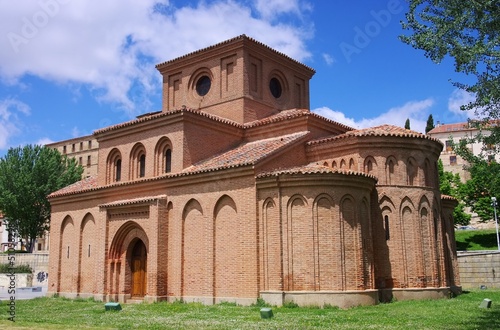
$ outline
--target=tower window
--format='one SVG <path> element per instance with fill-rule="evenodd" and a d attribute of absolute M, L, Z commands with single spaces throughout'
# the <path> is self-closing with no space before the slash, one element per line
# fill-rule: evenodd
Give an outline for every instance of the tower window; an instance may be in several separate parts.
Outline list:
<path fill-rule="evenodd" d="M 276 78 L 272 78 L 270 81 L 269 86 L 271 93 L 275 98 L 280 98 L 282 94 L 282 87 L 280 81 Z"/>
<path fill-rule="evenodd" d="M 197 92 L 199 96 L 204 96 L 209 92 L 211 85 L 211 80 L 208 76 L 204 75 L 199 79 L 198 80 L 196 84 L 196 92 Z"/>

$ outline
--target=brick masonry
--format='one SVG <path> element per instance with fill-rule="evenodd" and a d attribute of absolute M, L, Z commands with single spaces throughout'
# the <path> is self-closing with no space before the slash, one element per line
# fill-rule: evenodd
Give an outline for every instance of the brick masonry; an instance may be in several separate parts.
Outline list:
<path fill-rule="evenodd" d="M 357 131 L 309 112 L 309 79 L 315 71 L 246 36 L 241 36 L 156 66 L 165 79 L 163 111 L 139 117 L 135 120 L 95 131 L 93 135 L 99 145 L 97 174 L 50 195 L 52 214 L 48 294 L 58 293 L 70 297 L 92 297 L 103 300 L 124 302 L 129 299 L 198 301 L 209 304 L 225 301 L 250 304 L 260 297 L 277 304 L 293 301 L 302 304 L 330 304 L 342 307 L 376 303 L 380 300 L 446 297 L 451 290 L 460 291 L 455 249 L 452 213 L 456 201 L 439 193 L 436 162 L 443 147 L 438 141 L 419 133 L 387 125 Z M 211 84 L 206 95 L 201 95 L 196 88 L 209 77 Z M 135 254 L 137 244 L 144 244 L 147 253 L 142 257 Z"/>

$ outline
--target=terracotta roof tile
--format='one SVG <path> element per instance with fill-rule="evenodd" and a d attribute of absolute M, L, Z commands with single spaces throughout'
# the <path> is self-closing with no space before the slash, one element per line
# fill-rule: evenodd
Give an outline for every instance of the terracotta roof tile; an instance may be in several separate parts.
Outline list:
<path fill-rule="evenodd" d="M 106 208 L 129 205 L 140 204 L 148 203 L 162 199 L 164 199 L 168 196 L 164 195 L 161 195 L 157 196 L 153 196 L 145 197 L 130 199 L 116 201 L 109 203 L 97 205 L 101 208 Z"/>
<path fill-rule="evenodd" d="M 434 141 L 439 142 L 439 140 L 412 130 L 404 129 L 404 128 L 392 125 L 383 125 L 379 126 L 373 127 L 363 129 L 353 130 L 340 135 L 323 138 L 315 140 L 308 142 L 308 145 L 320 144 L 325 142 L 343 139 L 355 136 L 355 137 L 376 136 L 406 137 L 411 138 L 419 138 L 426 139 Z"/>
<path fill-rule="evenodd" d="M 376 177 L 370 174 L 363 173 L 350 170 L 336 169 L 322 165 L 316 164 L 309 164 L 307 165 L 294 167 L 286 169 L 281 169 L 273 171 L 268 172 L 264 172 L 257 175 L 257 178 L 261 178 L 281 175 L 286 174 L 292 175 L 297 174 L 323 174 L 327 173 L 334 174 L 339 174 L 365 177 L 373 179 L 377 181 Z"/>
<path fill-rule="evenodd" d="M 191 113 L 211 119 L 215 121 L 224 123 L 233 126 L 237 127 L 242 128 L 243 126 L 235 122 L 215 115 L 209 114 L 200 110 L 190 108 L 182 107 L 183 108 L 175 109 L 170 111 L 162 112 L 155 112 L 150 115 L 139 116 L 136 119 L 118 124 L 107 127 L 94 131 L 93 135 L 111 131 L 141 123 L 153 120 L 158 118 L 170 116 L 180 113 Z"/>
<path fill-rule="evenodd" d="M 48 196 L 49 198 L 63 195 L 67 195 L 80 192 L 82 191 L 89 190 L 97 189 L 98 187 L 97 182 L 97 178 L 93 176 L 91 176 L 58 190 L 52 193 Z"/>
<path fill-rule="evenodd" d="M 286 146 L 295 142 L 310 133 L 308 132 L 300 132 L 292 134 L 245 143 L 235 148 L 212 158 L 189 167 L 183 171 L 183 173 L 202 172 L 212 170 L 216 170 L 255 164 L 260 160 L 269 156 Z"/>
<path fill-rule="evenodd" d="M 204 52 L 211 49 L 217 48 L 223 45 L 247 40 L 265 48 L 283 57 L 284 57 L 293 62 L 301 65 L 306 68 L 312 72 L 315 72 L 315 70 L 301 63 L 285 54 L 274 49 L 266 45 L 265 44 L 243 34 L 242 35 L 235 37 L 208 47 L 203 48 L 195 51 L 162 63 L 156 65 L 156 68 L 159 69 L 166 65 L 185 58 Z"/>
<path fill-rule="evenodd" d="M 449 124 L 441 124 L 435 127 L 435 128 L 428 132 L 429 135 L 441 133 L 448 133 L 478 130 L 475 124 L 481 124 L 481 127 L 485 128 L 489 128 L 500 125 L 500 120 L 491 120 L 487 122 L 476 121 L 455 123 Z"/>
<path fill-rule="evenodd" d="M 442 194 L 441 197 L 442 200 L 447 200 L 456 201 L 458 200 L 454 197 L 449 195 L 446 195 Z"/>
<path fill-rule="evenodd" d="M 279 122 L 295 118 L 304 117 L 311 117 L 318 118 L 327 122 L 335 124 L 347 131 L 355 129 L 348 126 L 319 115 L 306 109 L 290 109 L 288 110 L 284 110 L 274 115 L 258 120 L 247 123 L 244 126 L 244 128 L 250 128 L 264 125 L 276 122 Z"/>

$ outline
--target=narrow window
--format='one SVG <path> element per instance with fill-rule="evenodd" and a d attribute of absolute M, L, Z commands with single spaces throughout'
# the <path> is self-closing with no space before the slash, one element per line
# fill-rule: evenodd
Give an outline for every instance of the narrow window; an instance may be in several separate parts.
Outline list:
<path fill-rule="evenodd" d="M 172 157 L 171 152 L 172 154 L 171 149 L 167 149 L 165 153 L 165 171 L 166 173 L 170 173 L 171 171 L 171 159 Z"/>
<path fill-rule="evenodd" d="M 115 163 L 115 181 L 117 181 L 117 182 L 121 180 L 121 159 L 118 159 Z"/>
<path fill-rule="evenodd" d="M 67 246 L 67 259 L 69 259 L 70 248 L 71 247 Z"/>
<path fill-rule="evenodd" d="M 391 239 L 390 238 L 389 220 L 389 219 L 390 218 L 386 215 L 384 218 L 385 234 L 386 241 L 387 240 Z"/>
<path fill-rule="evenodd" d="M 438 239 L 438 219 L 436 218 L 434 218 L 434 236 L 436 242 Z"/>
<path fill-rule="evenodd" d="M 145 165 L 146 157 L 144 154 L 140 156 L 139 161 L 139 177 L 144 177 L 145 175 Z"/>
<path fill-rule="evenodd" d="M 81 156 L 80 158 L 79 156 L 79 165 L 81 166 L 83 161 Z"/>
<path fill-rule="evenodd" d="M 66 154 L 67 152 L 67 147 L 65 146 L 63 146 L 63 154 Z"/>
<path fill-rule="evenodd" d="M 80 142 L 80 151 L 83 150 L 83 142 Z"/>
<path fill-rule="evenodd" d="M 90 154 L 87 158 L 87 166 L 91 166 L 91 157 Z"/>
<path fill-rule="evenodd" d="M 91 253 L 90 251 L 91 249 L 90 243 L 88 246 L 88 257 L 90 257 Z"/>
<path fill-rule="evenodd" d="M 92 149 L 92 142 L 90 139 L 88 142 L 88 148 L 89 150 Z"/>

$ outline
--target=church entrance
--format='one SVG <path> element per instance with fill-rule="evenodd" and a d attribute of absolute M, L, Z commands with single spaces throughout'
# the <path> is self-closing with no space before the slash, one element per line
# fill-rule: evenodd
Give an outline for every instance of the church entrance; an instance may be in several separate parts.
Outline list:
<path fill-rule="evenodd" d="M 131 259 L 131 267 L 132 283 L 131 297 L 144 297 L 146 293 L 146 288 L 147 274 L 146 270 L 147 262 L 147 257 L 146 248 L 142 240 L 138 239 L 135 243 L 132 250 Z"/>

